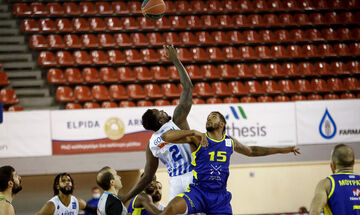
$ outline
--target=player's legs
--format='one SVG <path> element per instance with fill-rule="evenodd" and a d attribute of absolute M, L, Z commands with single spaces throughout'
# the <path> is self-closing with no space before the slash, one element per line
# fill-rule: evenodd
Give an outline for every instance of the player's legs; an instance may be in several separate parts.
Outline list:
<path fill-rule="evenodd" d="M 170 201 L 170 202 L 161 214 L 162 215 L 170 215 L 181 214 L 185 214 L 187 211 L 187 204 L 184 198 L 180 197 L 175 197 L 174 199 Z"/>
<path fill-rule="evenodd" d="M 186 192 L 189 184 L 192 183 L 193 176 L 192 172 L 189 172 L 182 175 L 170 177 L 169 182 L 169 202 L 178 195 L 182 193 Z"/>
<path fill-rule="evenodd" d="M 231 193 L 225 190 L 226 191 L 214 192 L 216 193 L 210 192 L 207 195 L 207 204 L 208 202 L 206 214 L 209 215 L 213 214 L 216 215 L 216 214 L 231 215 L 232 213 L 232 208 L 230 203 L 231 201 L 232 196 Z"/>

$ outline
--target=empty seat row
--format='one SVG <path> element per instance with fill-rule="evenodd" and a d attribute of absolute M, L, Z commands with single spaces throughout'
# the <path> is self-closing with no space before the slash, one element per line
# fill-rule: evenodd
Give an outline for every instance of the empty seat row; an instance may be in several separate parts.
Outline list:
<path fill-rule="evenodd" d="M 330 12 L 323 15 L 320 13 L 313 13 L 309 14 L 301 13 L 292 15 L 287 13 L 278 15 L 274 14 L 266 14 L 262 16 L 258 14 L 246 15 L 241 14 L 233 15 L 204 15 L 198 16 L 194 15 L 184 16 L 165 16 L 155 21 L 152 21 L 144 17 L 140 17 L 136 18 L 132 17 L 108 17 L 103 19 L 98 17 L 86 18 L 75 18 L 71 19 L 65 18 L 59 18 L 55 20 L 49 18 L 36 20 L 37 19 L 24 19 L 22 22 L 22 30 L 27 33 L 44 32 L 42 33 L 61 32 L 70 32 L 109 31 L 135 30 L 144 29 L 206 29 L 247 27 L 282 26 L 317 25 L 346 24 L 356 24 L 360 22 L 360 13 L 346 12 L 337 13 L 335 12 Z"/>
<path fill-rule="evenodd" d="M 136 14 L 141 14 L 141 2 L 137 1 L 132 1 L 124 2 L 126 1 L 106 2 L 89 2 L 83 1 L 78 4 L 74 2 L 64 2 L 63 4 L 55 2 L 47 3 L 37 3 L 39 2 L 29 4 L 23 3 L 17 3 L 13 5 L 13 14 L 17 16 L 64 16 L 66 15 L 71 16 L 90 15 L 94 15 L 98 14 L 103 15 L 127 14 L 131 13 Z"/>
<path fill-rule="evenodd" d="M 267 59 L 307 58 L 327 57 L 342 56 L 360 56 L 360 43 L 352 43 L 348 45 L 340 43 L 333 46 L 328 44 L 322 44 L 317 46 L 312 44 L 302 45 L 289 45 L 286 47 L 279 45 L 269 47 L 267 46 L 257 46 L 254 48 L 250 46 L 242 46 L 238 48 L 232 46 L 221 48 L 217 47 L 199 48 L 178 48 L 179 59 L 185 62 L 190 62 L 194 61 L 198 62 L 219 61 L 237 61 L 244 60 Z M 163 57 L 164 53 L 164 49 L 142 49 L 139 51 L 136 49 L 127 49 L 123 51 L 117 50 L 110 50 L 104 51 L 100 50 L 86 51 L 75 51 L 72 53 L 68 51 L 59 51 L 55 53 L 47 51 L 43 51 L 39 53 L 38 61 L 40 65 L 45 67 L 58 65 L 63 66 L 71 66 L 75 64 L 80 65 L 100 65 L 133 63 L 137 64 L 145 62 L 152 63 L 169 61 Z"/>
<path fill-rule="evenodd" d="M 343 1 L 335 0 L 328 2 L 324 0 L 319 1 L 303 0 L 299 1 L 291 0 L 287 0 L 283 1 L 277 0 L 268 1 L 264 0 L 258 0 L 253 2 L 249 0 L 227 0 L 223 1 L 215 0 L 204 0 L 186 1 L 182 0 L 180 1 L 165 1 L 167 8 L 167 13 L 210 13 L 235 12 L 244 11 L 248 12 L 259 11 L 285 11 L 289 10 L 293 11 L 300 10 L 311 10 L 334 9 L 355 9 L 360 7 L 359 1 L 353 0 Z M 109 15 L 134 13 L 136 14 L 141 13 L 141 3 L 137 1 L 130 1 L 128 2 L 119 1 L 111 3 L 105 2 L 98 2 L 94 3 L 90 2 L 81 2 L 77 4 L 73 2 L 55 3 L 34 3 L 30 4 L 22 3 L 13 4 L 13 14 L 17 16 L 62 16 L 67 15 L 71 16 L 84 15 Z"/>
<path fill-rule="evenodd" d="M 351 99 L 360 98 L 360 94 L 355 95 L 355 94 L 346 92 L 348 93 L 343 93 L 339 96 L 338 94 L 332 93 L 325 94 L 324 96 L 317 94 L 311 94 L 307 96 L 298 94 L 293 95 L 289 96 L 285 95 L 269 96 L 260 96 L 256 98 L 252 96 L 244 96 L 240 98 L 236 97 L 230 97 L 220 98 L 212 97 L 205 100 L 200 98 L 193 98 L 193 104 L 209 104 L 232 103 L 244 103 L 267 102 L 285 102 L 294 101 L 315 100 L 319 100 L 326 99 L 324 100 L 347 99 Z M 161 106 L 176 105 L 179 103 L 179 99 L 175 99 L 171 101 L 166 99 L 156 99 L 155 101 L 145 100 L 132 101 L 126 100 L 120 101 L 118 105 L 116 102 L 110 101 L 105 101 L 100 104 L 96 102 L 85 102 L 83 105 L 79 103 L 75 103 L 71 102 L 66 104 L 65 108 L 68 110 L 75 109 L 80 109 L 105 108 L 132 107 Z"/>
<path fill-rule="evenodd" d="M 203 80 L 236 79 L 266 78 L 303 77 L 318 77 L 342 75 L 360 74 L 360 63 L 357 61 L 351 61 L 347 63 L 336 61 L 330 64 L 323 62 L 318 62 L 314 64 L 307 62 L 302 62 L 298 64 L 292 63 L 285 63 L 282 65 L 276 63 L 262 64 L 226 64 L 215 65 L 207 64 L 201 66 L 193 65 L 186 65 L 185 67 L 191 79 L 195 81 Z M 52 68 L 48 70 L 47 77 L 48 82 L 52 84 L 76 84 L 87 83 L 91 84 L 102 83 L 114 83 L 118 82 L 125 83 L 137 82 L 166 81 L 172 80 L 177 82 L 179 79 L 178 72 L 174 66 L 165 67 L 163 66 L 151 66 L 150 68 L 143 66 L 138 66 L 134 67 L 119 67 L 115 69 L 111 67 L 103 67 L 99 69 L 88 67 L 82 69 L 74 68 L 68 68 L 64 70 L 56 68 Z"/>
<path fill-rule="evenodd" d="M 103 47 L 119 47 L 140 46 L 161 46 L 165 44 L 184 45 L 211 45 L 215 44 L 224 45 L 228 44 L 257 43 L 267 43 L 299 41 L 303 42 L 308 41 L 339 40 L 356 40 L 360 39 L 360 28 L 348 29 L 350 28 L 340 28 L 335 31 L 333 28 L 327 28 L 322 30 L 325 36 L 323 37 L 319 29 L 307 29 L 309 30 L 296 29 L 288 31 L 286 30 L 278 30 L 274 31 L 268 30 L 262 30 L 258 32 L 253 30 L 247 30 L 240 33 L 240 31 L 217 31 L 209 32 L 205 31 L 191 32 L 167 32 L 161 33 L 157 32 L 145 33 L 133 33 L 129 34 L 125 33 L 107 34 L 109 33 L 93 34 L 81 34 L 81 36 L 76 34 L 69 34 L 63 35 L 55 34 L 51 34 L 47 36 L 39 34 L 35 34 L 30 37 L 30 46 L 35 49 L 39 50 L 48 49 L 62 49 L 67 48 L 74 49 L 84 47 L 88 48 Z"/>
<path fill-rule="evenodd" d="M 0 90 L 0 102 L 4 104 L 5 105 L 11 105 L 18 104 L 19 102 L 19 100 L 16 94 L 14 89 L 5 88 Z"/>
<path fill-rule="evenodd" d="M 321 79 L 313 79 L 309 81 L 305 79 L 298 79 L 294 81 L 285 79 L 277 82 L 272 80 L 266 80 L 261 83 L 257 81 L 246 81 L 244 84 L 239 81 L 233 81 L 228 83 L 222 82 L 215 82 L 211 83 L 205 82 L 198 82 L 194 84 L 193 96 L 210 97 L 215 96 L 229 96 L 233 95 L 238 96 L 251 94 L 252 95 L 291 93 L 311 93 L 315 92 L 322 93 L 329 92 L 360 91 L 360 84 L 358 79 L 351 77 L 342 80 L 338 78 L 331 78 L 327 80 Z M 179 84 L 178 86 L 173 83 L 166 83 L 161 85 L 153 84 L 146 84 L 143 86 L 139 84 L 130 84 L 126 86 L 116 84 L 109 86 L 109 90 L 105 85 L 94 85 L 90 90 L 90 87 L 84 85 L 75 87 L 74 90 L 68 86 L 60 86 L 57 88 L 56 95 L 57 100 L 61 102 L 84 101 L 90 101 L 95 100 L 99 101 L 112 100 L 122 100 L 130 98 L 135 99 L 145 99 L 143 98 L 159 99 L 164 97 L 169 98 L 178 98 L 182 90 L 182 86 Z"/>

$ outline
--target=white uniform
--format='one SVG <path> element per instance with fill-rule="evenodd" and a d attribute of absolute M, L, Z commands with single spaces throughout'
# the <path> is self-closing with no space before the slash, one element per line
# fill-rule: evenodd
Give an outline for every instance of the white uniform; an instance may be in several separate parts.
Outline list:
<path fill-rule="evenodd" d="M 77 198 L 73 196 L 71 196 L 71 200 L 69 205 L 67 206 L 63 205 L 63 204 L 59 198 L 58 195 L 57 195 L 48 201 L 53 202 L 55 209 L 54 215 L 78 215 L 79 211 L 79 204 Z"/>
<path fill-rule="evenodd" d="M 162 134 L 169 130 L 180 130 L 178 126 L 171 120 L 166 123 L 156 132 L 151 136 L 149 143 L 149 147 L 153 155 L 161 160 L 162 163 L 167 167 L 169 176 L 170 176 L 169 183 L 169 201 L 173 199 L 177 195 L 186 191 L 189 184 L 192 183 L 193 176 L 191 163 L 192 159 L 192 154 L 191 149 L 189 144 L 175 144 L 164 142 L 161 137 Z"/>

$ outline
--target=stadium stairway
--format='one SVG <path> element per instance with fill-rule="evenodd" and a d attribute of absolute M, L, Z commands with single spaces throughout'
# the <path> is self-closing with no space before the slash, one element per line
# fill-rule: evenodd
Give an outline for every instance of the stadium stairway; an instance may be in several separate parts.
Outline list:
<path fill-rule="evenodd" d="M 6 0 L 0 0 L 0 62 L 2 62 L 3 67 L 6 72 L 11 84 L 10 87 L 14 89 L 20 101 L 19 105 L 21 105 L 25 110 L 42 109 L 59 109 L 59 107 L 56 103 L 55 99 L 51 96 L 49 91 L 50 89 L 43 77 L 42 72 L 37 66 L 36 60 L 35 60 L 26 40 L 26 37 L 22 33 L 20 29 L 20 23 L 12 16 L 11 9 Z"/>

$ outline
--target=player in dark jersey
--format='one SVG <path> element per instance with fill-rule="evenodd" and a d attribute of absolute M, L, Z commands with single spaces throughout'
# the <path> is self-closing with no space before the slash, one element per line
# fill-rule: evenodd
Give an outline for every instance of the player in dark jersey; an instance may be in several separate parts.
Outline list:
<path fill-rule="evenodd" d="M 264 156 L 279 153 L 290 153 L 299 154 L 299 149 L 295 147 L 277 148 L 254 146 L 247 146 L 242 144 L 234 138 L 225 135 L 226 120 L 222 114 L 218 112 L 211 112 L 207 118 L 206 127 L 207 133 L 205 134 L 192 130 L 172 130 L 168 131 L 162 135 L 163 141 L 173 142 L 190 143 L 193 150 L 193 182 L 189 187 L 188 191 L 179 195 L 169 203 L 162 214 L 204 213 L 209 214 L 232 214 L 232 209 L 230 203 L 231 197 L 231 193 L 227 191 L 226 187 L 229 174 L 230 157 L 233 151 L 248 156 Z"/>
<path fill-rule="evenodd" d="M 11 166 L 3 166 L 1 167 L 0 168 L 0 214 L 13 215 L 15 215 L 15 211 L 13 205 L 12 206 L 12 201 L 14 197 L 18 192 L 22 190 L 21 181 L 21 177 L 16 173 L 15 169 Z"/>
<path fill-rule="evenodd" d="M 315 191 L 315 195 L 312 201 L 310 211 L 310 215 L 320 215 L 323 209 L 325 214 L 326 215 L 332 214 L 335 215 L 360 215 L 360 175 L 353 174 L 355 157 L 352 147 L 342 144 L 337 144 L 333 150 L 331 156 L 331 162 L 330 164 L 333 174 L 322 180 L 318 184 Z"/>

